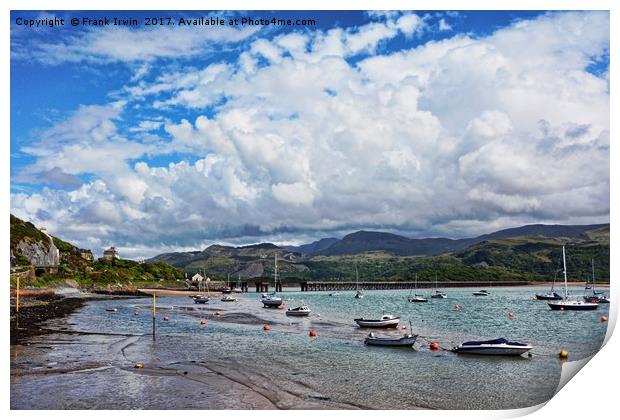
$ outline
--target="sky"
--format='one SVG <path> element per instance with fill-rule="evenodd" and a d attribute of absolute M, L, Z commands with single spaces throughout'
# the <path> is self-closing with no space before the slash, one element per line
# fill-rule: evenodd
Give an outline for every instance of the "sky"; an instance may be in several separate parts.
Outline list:
<path fill-rule="evenodd" d="M 609 12 L 446 11 L 390 12 L 337 11 L 219 12 L 156 12 L 178 24 L 179 18 L 222 17 L 224 26 L 143 25 L 154 12 L 11 12 L 11 168 L 11 213 L 98 255 L 109 246 L 117 246 L 124 258 L 146 258 L 164 252 L 202 249 L 213 243 L 238 245 L 268 241 L 280 244 L 303 244 L 325 237 L 339 237 L 360 229 L 387 231 L 414 237 L 468 237 L 531 223 L 589 224 L 610 222 Z M 24 27 L 17 19 L 134 18 L 139 26 Z M 312 19 L 314 23 L 289 26 L 227 25 L 234 18 Z"/>

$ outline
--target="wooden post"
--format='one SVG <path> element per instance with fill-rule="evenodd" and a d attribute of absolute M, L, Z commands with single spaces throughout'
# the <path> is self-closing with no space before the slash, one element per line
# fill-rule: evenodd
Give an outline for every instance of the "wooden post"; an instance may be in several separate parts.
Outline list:
<path fill-rule="evenodd" d="M 19 311 L 19 299 L 20 287 L 20 283 L 19 276 L 17 276 L 16 299 L 16 312 L 18 315 Z"/>
<path fill-rule="evenodd" d="M 153 293 L 153 299 L 152 318 L 152 337 L 155 342 L 156 334 L 156 295 L 157 294 Z"/>

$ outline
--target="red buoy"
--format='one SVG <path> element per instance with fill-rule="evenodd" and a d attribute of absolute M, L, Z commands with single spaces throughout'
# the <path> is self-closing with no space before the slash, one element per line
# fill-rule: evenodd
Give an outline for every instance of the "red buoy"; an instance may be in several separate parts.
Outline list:
<path fill-rule="evenodd" d="M 312 330 L 309 332 L 309 336 L 312 337 L 316 337 L 318 335 L 316 330 Z"/>
<path fill-rule="evenodd" d="M 269 331 L 270 329 L 270 328 L 269 324 L 265 324 L 263 328 L 264 331 Z"/>
<path fill-rule="evenodd" d="M 511 312 L 509 312 L 508 315 L 509 318 L 514 318 L 514 314 Z"/>
<path fill-rule="evenodd" d="M 163 319 L 163 321 L 168 321 L 169 319 L 169 317 L 168 316 L 164 316 Z"/>
<path fill-rule="evenodd" d="M 200 323 L 201 325 L 205 325 L 206 324 L 206 320 L 205 319 L 201 319 Z"/>
<path fill-rule="evenodd" d="M 430 345 L 430 349 L 434 351 L 439 349 L 439 347 L 438 343 L 434 342 L 433 341 Z"/>
<path fill-rule="evenodd" d="M 562 312 L 565 311 L 564 307 L 560 307 L 560 309 L 558 309 Z"/>

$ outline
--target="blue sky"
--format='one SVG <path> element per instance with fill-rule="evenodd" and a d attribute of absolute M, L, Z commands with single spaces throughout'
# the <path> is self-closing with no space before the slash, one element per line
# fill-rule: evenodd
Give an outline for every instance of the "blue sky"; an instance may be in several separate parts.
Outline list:
<path fill-rule="evenodd" d="M 99 253 L 105 246 L 116 245 L 129 257 L 148 257 L 162 251 L 201 248 L 213 242 L 240 244 L 257 242 L 302 243 L 363 228 L 392 231 L 411 236 L 468 236 L 528 223 L 592 223 L 609 221 L 609 14 L 605 12 L 450 11 L 388 12 L 339 11 L 217 12 L 95 12 L 11 12 L 11 211 L 21 217 L 48 228 L 52 233 Z M 317 25 L 286 27 L 231 26 L 182 28 L 175 26 L 25 28 L 16 24 L 16 19 L 134 17 L 141 22 L 153 15 L 173 18 L 206 16 L 299 19 L 314 19 Z"/>

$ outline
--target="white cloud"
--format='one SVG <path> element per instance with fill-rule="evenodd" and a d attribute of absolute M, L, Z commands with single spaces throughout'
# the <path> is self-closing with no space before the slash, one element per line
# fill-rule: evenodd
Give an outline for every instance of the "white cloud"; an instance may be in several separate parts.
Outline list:
<path fill-rule="evenodd" d="M 569 12 L 539 17 L 475 39 L 462 35 L 388 55 L 373 55 L 378 43 L 399 33 L 414 34 L 421 24 L 407 15 L 349 30 L 294 34 L 254 41 L 235 63 L 213 63 L 202 69 L 190 68 L 159 76 L 151 84 L 143 80 L 126 90 L 148 102 L 156 96 L 162 114 L 173 104 L 182 117 L 141 121 L 132 131 L 163 128 L 171 139 L 152 147 L 121 136 L 117 127 L 124 106 L 84 107 L 72 119 L 53 127 L 46 136 L 59 138 L 59 146 L 43 142 L 25 150 L 36 157 L 35 167 L 44 171 L 59 168 L 68 174 L 96 173 L 97 179 L 71 192 L 47 190 L 39 194 L 14 194 L 13 207 L 16 214 L 41 222 L 44 207 L 55 218 L 48 223 L 70 239 L 81 240 L 85 233 L 68 223 L 73 217 L 93 228 L 107 241 L 122 237 L 135 255 L 146 255 L 150 250 L 203 244 L 211 238 L 242 240 L 258 236 L 283 240 L 310 232 L 346 231 L 355 226 L 393 226 L 403 231 L 423 231 L 451 236 L 475 234 L 531 222 L 589 223 L 607 220 L 609 213 L 609 105 L 608 80 L 585 71 L 587 64 L 609 46 L 608 13 Z M 127 161 L 172 152 L 190 153 L 196 158 L 158 167 L 141 161 L 130 167 Z M 363 49 L 369 56 L 352 66 L 345 58 Z M 269 62 L 258 67 L 258 56 Z M 212 113 L 203 110 L 219 103 Z"/>
<path fill-rule="evenodd" d="M 69 37 L 57 42 L 35 39 L 27 45 L 15 40 L 12 47 L 12 59 L 33 59 L 43 63 L 55 65 L 65 62 L 132 62 L 149 61 L 160 58 L 170 58 L 191 57 L 209 50 L 220 48 L 222 44 L 239 42 L 251 36 L 259 30 L 255 27 L 246 27 L 239 29 L 230 26 L 222 27 L 217 30 L 206 30 L 202 28 L 161 26 L 154 29 L 132 29 L 121 27 L 87 30 L 79 35 Z M 133 79 L 138 80 L 147 73 L 149 67 L 138 67 Z"/>

